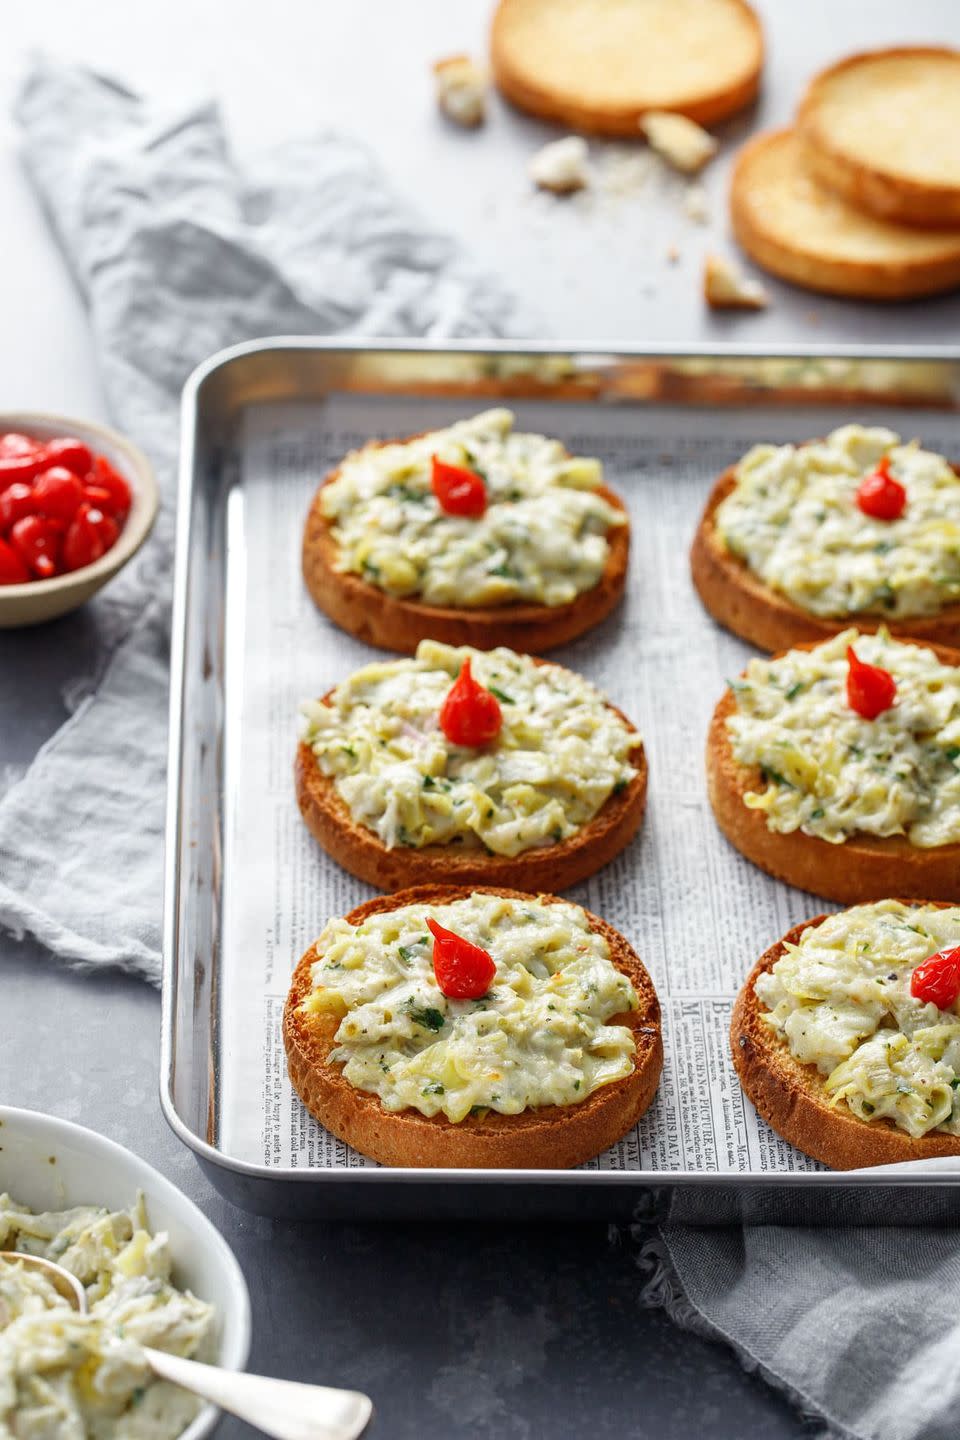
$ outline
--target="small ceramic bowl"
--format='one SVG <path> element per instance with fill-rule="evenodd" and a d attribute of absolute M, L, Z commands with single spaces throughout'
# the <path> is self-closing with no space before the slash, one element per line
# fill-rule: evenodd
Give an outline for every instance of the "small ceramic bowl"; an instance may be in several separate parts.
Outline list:
<path fill-rule="evenodd" d="M 8 1192 L 14 1201 L 35 1210 L 59 1210 L 81 1204 L 100 1204 L 115 1210 L 128 1208 L 143 1191 L 151 1232 L 166 1231 L 170 1241 L 174 1283 L 215 1306 L 219 1329 L 219 1363 L 228 1369 L 241 1370 L 246 1366 L 250 1341 L 250 1305 L 247 1287 L 239 1266 L 227 1244 L 198 1208 L 164 1177 L 130 1151 L 88 1129 L 43 1113 L 0 1106 L 0 1193 Z M 219 1412 L 208 1404 L 181 1435 L 180 1440 L 207 1440 L 219 1418 Z"/>
<path fill-rule="evenodd" d="M 108 427 L 49 414 L 24 412 L 20 413 L 0 413 L 0 433 L 19 432 L 44 440 L 65 436 L 76 436 L 96 452 L 104 454 L 131 486 L 132 508 L 115 545 L 93 564 L 63 575 L 16 585 L 0 586 L 0 629 L 34 625 L 70 612 L 86 602 L 133 557 L 150 534 L 158 511 L 159 496 L 152 468 L 143 453 L 129 441 Z"/>

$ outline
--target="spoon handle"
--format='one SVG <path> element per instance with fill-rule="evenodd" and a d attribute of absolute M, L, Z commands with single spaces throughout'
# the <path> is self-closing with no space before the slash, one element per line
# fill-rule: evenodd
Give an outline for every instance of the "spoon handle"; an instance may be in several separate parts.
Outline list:
<path fill-rule="evenodd" d="M 372 1401 L 363 1393 L 261 1377 L 222 1369 L 146 1348 L 143 1352 L 153 1372 L 248 1422 L 276 1440 L 356 1440 L 366 1427 L 373 1411 Z"/>

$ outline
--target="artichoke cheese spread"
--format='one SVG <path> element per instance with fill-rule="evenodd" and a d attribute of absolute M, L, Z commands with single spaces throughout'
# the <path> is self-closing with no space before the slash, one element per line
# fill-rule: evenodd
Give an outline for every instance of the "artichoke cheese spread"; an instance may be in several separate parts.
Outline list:
<path fill-rule="evenodd" d="M 753 447 L 736 467 L 734 488 L 715 510 L 714 525 L 724 545 L 764 582 L 804 610 L 823 617 L 872 612 L 893 618 L 932 614 L 960 600 L 960 479 L 943 456 L 924 450 L 915 442 L 904 445 L 892 430 L 850 425 L 834 430 L 826 439 L 801 446 L 764 444 Z M 885 455 L 891 462 L 890 474 L 906 489 L 906 506 L 900 518 L 885 521 L 863 514 L 856 501 L 857 488 Z"/>
<path fill-rule="evenodd" d="M 731 683 L 737 710 L 726 720 L 733 754 L 739 765 L 760 768 L 766 785 L 743 795 L 747 807 L 764 811 L 769 830 L 781 833 L 799 831 L 839 845 L 855 832 L 880 837 L 904 834 L 914 846 L 927 848 L 960 842 L 960 670 L 942 664 L 931 649 L 897 642 L 882 630 L 876 635 L 860 635 L 851 629 L 808 651 L 792 650 L 779 659 L 752 659 L 743 677 Z M 891 672 L 897 687 L 896 703 L 873 720 L 865 719 L 846 703 L 847 645 L 854 645 L 858 659 Z"/>
<path fill-rule="evenodd" d="M 77 1277 L 87 1290 L 88 1314 L 76 1313 L 41 1271 L 0 1261 L 0 1435 L 25 1440 L 175 1440 L 200 1410 L 200 1402 L 169 1382 L 155 1379 L 140 1354 L 141 1345 L 200 1360 L 214 1359 L 214 1313 L 211 1307 L 171 1284 L 167 1236 L 149 1234 L 142 1198 L 126 1213 L 88 1206 L 37 1215 L 0 1194 L 0 1248 L 51 1259 Z"/>
<path fill-rule="evenodd" d="M 444 904 L 415 904 L 369 917 L 358 927 L 341 918 L 330 921 L 318 940 L 311 975 L 313 989 L 302 1004 L 307 1013 L 331 1012 L 340 1019 L 330 1060 L 343 1064 L 343 1077 L 356 1088 L 376 1094 L 388 1112 L 410 1108 L 458 1122 L 479 1109 L 514 1115 L 534 1106 L 577 1104 L 599 1088 L 631 1074 L 636 1043 L 629 1028 L 607 1022 L 639 1006 L 631 980 L 613 965 L 605 938 L 591 929 L 586 913 L 578 906 L 478 893 Z M 433 940 L 425 923 L 428 917 L 488 952 L 497 969 L 489 993 L 476 1000 L 449 999 L 440 990 L 433 971 Z"/>
<path fill-rule="evenodd" d="M 797 944 L 788 945 L 784 955 L 754 983 L 757 996 L 769 1009 L 761 1015 L 800 1063 L 817 1065 L 833 1105 L 843 1102 L 863 1120 L 887 1119 L 916 1139 L 934 1129 L 960 1135 L 960 1018 L 955 1007 L 946 1012 L 911 995 L 910 984 L 914 968 L 941 950 L 960 945 L 960 908 L 911 907 L 889 900 L 849 909 L 805 930 Z"/>
<path fill-rule="evenodd" d="M 597 492 L 603 481 L 600 461 L 569 456 L 560 442 L 540 435 L 513 432 L 513 414 L 496 408 L 412 440 L 365 447 L 346 456 L 335 478 L 321 488 L 322 509 L 338 548 L 337 569 L 356 574 L 393 596 L 417 598 L 428 605 L 467 608 L 522 602 L 559 606 L 597 585 L 604 571 L 609 551 L 606 532 L 627 522 L 623 512 Z M 434 456 L 446 463 L 474 471 L 483 478 L 487 499 L 485 513 L 473 519 L 443 512 L 431 487 L 431 463 Z"/>
<path fill-rule="evenodd" d="M 375 832 L 387 847 L 441 844 L 480 845 L 497 854 L 513 857 L 532 847 L 564 841 L 594 817 L 611 794 L 621 791 L 636 774 L 628 758 L 641 741 L 589 682 L 558 665 L 537 663 L 506 648 L 485 652 L 422 641 L 414 658 L 370 664 L 337 687 L 329 703 L 311 702 L 304 706 L 304 738 L 356 821 Z M 474 677 L 497 697 L 503 721 L 497 739 L 478 749 L 455 746 L 443 733 L 437 715 L 464 660 L 469 656 Z"/>

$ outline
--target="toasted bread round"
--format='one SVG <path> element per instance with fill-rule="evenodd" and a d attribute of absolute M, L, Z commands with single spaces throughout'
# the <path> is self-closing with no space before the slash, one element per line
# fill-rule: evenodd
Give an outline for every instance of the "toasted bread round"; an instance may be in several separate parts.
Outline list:
<path fill-rule="evenodd" d="M 303 820 L 325 851 L 347 870 L 365 882 L 384 890 L 441 883 L 492 885 L 513 884 L 533 893 L 563 891 L 598 871 L 631 842 L 641 825 L 645 808 L 648 768 L 643 744 L 638 734 L 636 746 L 630 751 L 629 762 L 638 772 L 620 794 L 610 796 L 595 817 L 575 834 L 558 843 L 532 848 L 512 858 L 454 844 L 387 848 L 376 833 L 354 820 L 336 789 L 334 778 L 323 773 L 310 747 L 302 740 L 298 746 L 294 769 L 297 800 Z M 632 731 L 629 721 L 617 707 L 609 706 Z M 322 697 L 322 703 L 331 704 L 334 690 Z"/>
<path fill-rule="evenodd" d="M 709 614 L 726 628 L 758 648 L 772 652 L 786 650 L 806 642 L 817 643 L 855 624 L 860 631 L 873 632 L 883 625 L 894 635 L 940 645 L 960 647 L 960 603 L 949 604 L 934 614 L 899 618 L 879 612 L 860 611 L 853 615 L 827 617 L 810 613 L 765 583 L 742 558 L 729 551 L 717 531 L 714 518 L 718 506 L 735 487 L 735 467 L 731 467 L 720 476 L 711 493 L 696 532 L 691 549 L 691 571 L 695 587 Z"/>
<path fill-rule="evenodd" d="M 730 202 L 733 230 L 740 245 L 756 262 L 775 275 L 805 288 L 848 297 L 893 301 L 940 293 L 960 285 L 960 229 L 934 231 L 909 228 L 862 212 L 815 180 L 808 163 L 806 147 L 797 131 L 783 130 L 759 135 L 742 148 L 733 171 Z"/>
<path fill-rule="evenodd" d="M 820 73 L 811 82 L 798 114 L 798 125 L 809 147 L 808 162 L 815 177 L 858 209 L 899 224 L 960 229 L 960 51 L 932 46 L 888 49 L 850 56 Z"/>
<path fill-rule="evenodd" d="M 937 1131 L 915 1139 L 888 1120 L 865 1121 L 856 1116 L 844 1103 L 833 1105 L 823 1089 L 823 1079 L 814 1065 L 797 1061 L 784 1041 L 760 1018 L 765 1009 L 754 991 L 755 981 L 781 958 L 788 944 L 796 944 L 804 931 L 828 918 L 822 914 L 795 926 L 759 958 L 739 993 L 732 1012 L 730 1035 L 733 1059 L 743 1090 L 763 1119 L 782 1137 L 806 1154 L 836 1169 L 848 1169 L 960 1154 L 960 1138 Z"/>
<path fill-rule="evenodd" d="M 327 1129 L 365 1155 L 390 1166 L 461 1168 L 570 1168 L 602 1152 L 628 1132 L 651 1103 L 659 1080 L 663 1057 L 660 1009 L 655 989 L 641 961 L 621 934 L 587 911 L 591 928 L 607 939 L 613 965 L 629 977 L 640 1001 L 638 1010 L 614 1017 L 607 1023 L 630 1027 L 637 1045 L 633 1073 L 593 1092 L 580 1105 L 540 1107 L 509 1116 L 492 1111 L 453 1123 L 444 1115 L 427 1117 L 414 1110 L 387 1112 L 376 1095 L 358 1089 L 343 1078 L 341 1064 L 329 1061 L 339 1020 L 331 1014 L 304 1014 L 299 1007 L 310 991 L 314 949 L 308 950 L 296 967 L 285 1009 L 283 1031 L 291 1083 L 309 1110 Z M 443 904 L 480 892 L 556 903 L 557 896 L 531 896 L 511 888 L 427 885 L 368 901 L 345 917 L 355 926 L 371 915 L 416 903 Z"/>
<path fill-rule="evenodd" d="M 763 59 L 763 38 L 759 19 L 745 0 L 577 0 L 501 0 L 493 18 L 491 42 L 493 75 L 502 94 L 516 106 L 542 118 L 589 133 L 637 137 L 639 120 L 649 110 L 678 112 L 705 126 L 719 122 L 749 104 L 757 94 Z"/>
<path fill-rule="evenodd" d="M 708 796 L 721 831 L 741 854 L 775 878 L 813 894 L 845 904 L 855 904 L 898 896 L 913 900 L 927 897 L 954 903 L 960 900 L 960 842 L 925 849 L 912 845 L 905 836 L 875 837 L 857 832 L 838 846 L 801 830 L 783 834 L 767 828 L 765 811 L 748 808 L 742 797 L 749 791 L 763 790 L 764 781 L 759 768 L 743 766 L 735 759 L 726 723 L 735 710 L 735 696 L 729 689 L 716 707 L 707 733 L 706 762 Z M 928 647 L 947 665 L 960 668 L 960 652 L 932 643 Z M 791 647 L 811 650 L 821 640 Z"/>
<path fill-rule="evenodd" d="M 313 498 L 307 517 L 302 545 L 302 565 L 305 582 L 314 601 L 338 626 L 371 646 L 401 653 L 413 653 L 423 638 L 455 646 L 468 645 L 481 650 L 503 645 L 518 651 L 535 654 L 565 645 L 603 621 L 618 606 L 625 590 L 630 544 L 629 523 L 614 528 L 607 534 L 608 552 L 605 569 L 597 584 L 565 604 L 554 606 L 526 603 L 460 609 L 428 605 L 414 598 L 397 598 L 354 574 L 337 570 L 338 548 L 322 506 L 323 487 L 338 477 L 338 469 L 327 475 Z M 621 498 L 604 486 L 597 491 L 609 504 L 626 513 Z"/>

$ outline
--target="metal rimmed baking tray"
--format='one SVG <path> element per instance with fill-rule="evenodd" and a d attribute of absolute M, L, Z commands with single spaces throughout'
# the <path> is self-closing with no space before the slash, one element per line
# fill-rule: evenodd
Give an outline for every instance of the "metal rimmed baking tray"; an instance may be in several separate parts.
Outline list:
<path fill-rule="evenodd" d="M 823 904 L 766 878 L 719 840 L 705 807 L 702 750 L 708 711 L 751 652 L 704 616 L 688 581 L 686 550 L 711 478 L 755 441 L 804 439 L 853 418 L 883 424 L 953 454 L 960 402 L 960 351 L 806 352 L 573 350 L 556 347 L 372 345 L 277 338 L 222 351 L 197 371 L 185 389 L 173 627 L 161 1096 L 167 1119 L 225 1196 L 263 1214 L 378 1216 L 487 1213 L 508 1216 L 662 1213 L 707 1224 L 730 1219 L 916 1220 L 960 1214 L 960 1164 L 914 1165 L 847 1176 L 826 1172 L 778 1142 L 742 1100 L 723 1041 L 731 995 L 761 949 Z M 372 893 L 322 854 L 300 830 L 289 772 L 296 732 L 296 701 L 321 691 L 375 654 L 336 630 L 306 602 L 298 572 L 302 517 L 319 478 L 346 450 L 368 438 L 415 433 L 493 404 L 515 409 L 519 427 L 555 434 L 577 453 L 599 454 L 632 512 L 634 541 L 629 596 L 619 615 L 555 657 L 594 678 L 641 725 L 651 761 L 651 802 L 640 841 L 573 895 L 623 928 L 648 965 L 664 1002 L 666 1062 L 659 1100 L 624 1145 L 587 1167 L 571 1171 L 429 1171 L 373 1167 L 324 1135 L 291 1103 L 278 1042 L 278 1014 L 292 965 L 327 920 Z"/>

